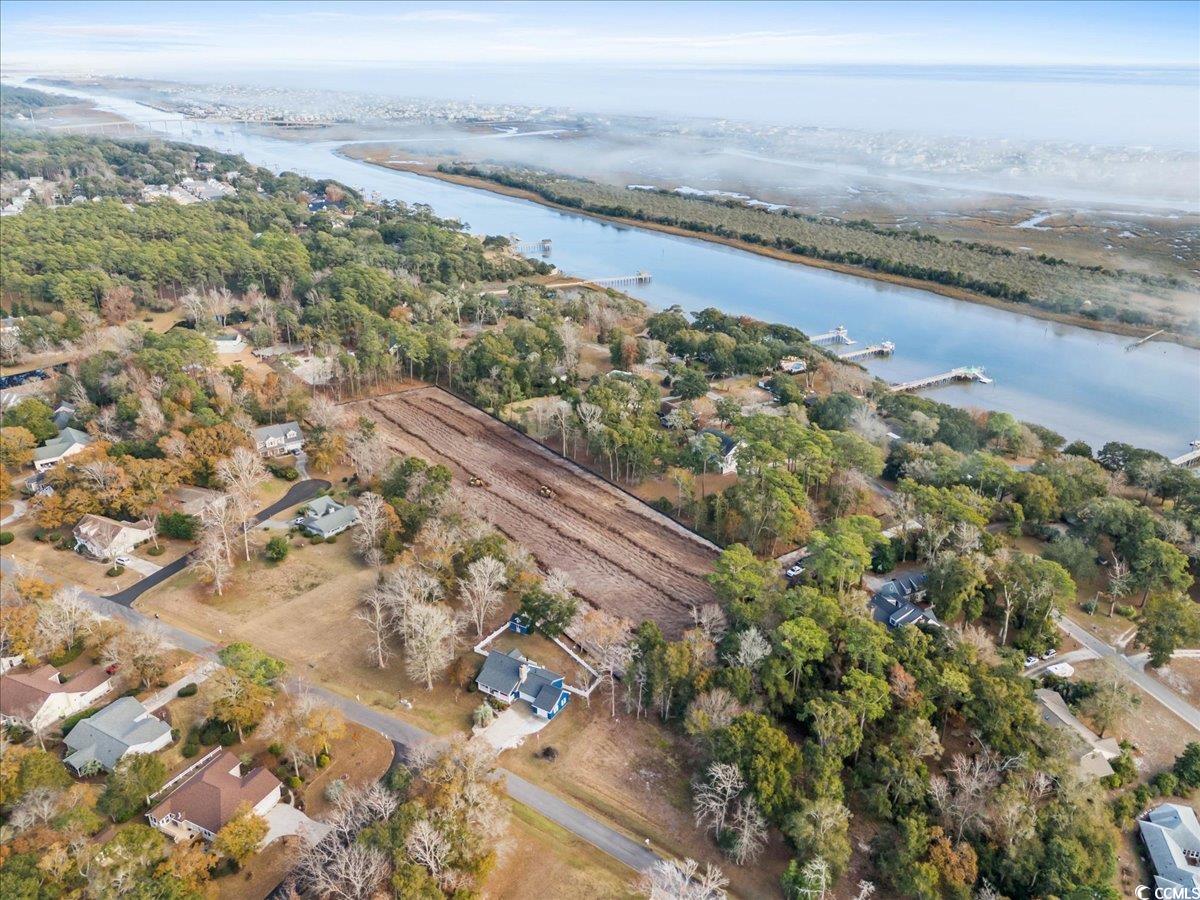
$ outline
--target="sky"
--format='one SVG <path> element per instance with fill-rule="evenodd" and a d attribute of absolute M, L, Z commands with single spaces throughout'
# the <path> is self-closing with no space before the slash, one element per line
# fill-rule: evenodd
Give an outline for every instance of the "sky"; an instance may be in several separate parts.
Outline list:
<path fill-rule="evenodd" d="M 297 66 L 318 70 L 368 66 L 549 64 L 634 67 L 813 65 L 1113 66 L 1196 69 L 1200 62 L 1200 4 L 1193 2 L 819 2 L 490 2 L 197 2 L 0 0 L 0 59 L 5 70 L 198 77 L 219 81 L 222 69 L 247 70 Z"/>

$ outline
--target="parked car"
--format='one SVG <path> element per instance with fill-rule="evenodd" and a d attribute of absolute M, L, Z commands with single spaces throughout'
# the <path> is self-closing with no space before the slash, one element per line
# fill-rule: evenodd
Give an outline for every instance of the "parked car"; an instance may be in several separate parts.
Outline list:
<path fill-rule="evenodd" d="M 116 557 L 114 561 L 116 565 L 125 567 L 130 565 L 132 561 L 131 557 L 127 555 L 122 555 Z"/>
<path fill-rule="evenodd" d="M 1027 656 L 1024 664 L 1026 668 L 1031 667 L 1039 662 L 1039 658 L 1035 656 Z"/>
<path fill-rule="evenodd" d="M 801 576 L 805 570 L 804 566 L 797 564 L 786 570 L 785 575 L 788 579 L 793 580 Z"/>
<path fill-rule="evenodd" d="M 1048 660 L 1056 655 L 1057 650 L 1052 648 L 1045 652 L 1042 656 L 1042 660 Z"/>

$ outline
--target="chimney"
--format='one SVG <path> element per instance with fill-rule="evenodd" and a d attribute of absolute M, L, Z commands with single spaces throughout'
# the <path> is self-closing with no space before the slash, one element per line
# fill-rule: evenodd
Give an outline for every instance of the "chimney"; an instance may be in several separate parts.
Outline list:
<path fill-rule="evenodd" d="M 529 668 L 526 663 L 521 663 L 519 667 L 519 684 L 523 684 L 526 679 L 527 679 Z"/>

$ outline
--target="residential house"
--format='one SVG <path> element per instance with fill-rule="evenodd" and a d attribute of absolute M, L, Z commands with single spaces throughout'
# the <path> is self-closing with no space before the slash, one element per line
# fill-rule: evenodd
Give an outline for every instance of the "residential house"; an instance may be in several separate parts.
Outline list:
<path fill-rule="evenodd" d="M 61 430 L 66 428 L 76 413 L 76 406 L 66 403 L 61 403 L 55 409 L 53 413 L 53 421 L 56 427 Z"/>
<path fill-rule="evenodd" d="M 528 702 L 537 716 L 546 719 L 552 719 L 567 705 L 569 694 L 564 685 L 564 677 L 527 659 L 516 648 L 505 653 L 490 650 L 476 681 L 479 690 L 506 703 L 511 703 L 518 699 Z"/>
<path fill-rule="evenodd" d="M 155 537 L 155 527 L 148 521 L 122 522 L 96 514 L 85 514 L 72 531 L 76 542 L 75 549 L 102 561 L 109 562 L 121 555 L 129 553 L 138 545 Z"/>
<path fill-rule="evenodd" d="M 341 533 L 358 522 L 358 513 L 355 506 L 341 504 L 329 497 L 323 496 L 312 500 L 304 509 L 304 513 L 299 522 L 300 527 L 311 535 L 328 538 Z"/>
<path fill-rule="evenodd" d="M 0 724 L 30 724 L 35 730 L 87 708 L 113 689 L 113 677 L 102 667 L 93 665 L 65 681 L 57 668 L 48 664 L 31 671 L 12 671 L 0 676 Z"/>
<path fill-rule="evenodd" d="M 152 753 L 168 745 L 171 740 L 171 727 L 153 715 L 134 697 L 121 697 L 92 716 L 78 722 L 66 736 L 64 743 L 69 752 L 63 761 L 79 775 L 93 774 L 99 770 L 112 771 L 121 758 L 129 754 Z"/>
<path fill-rule="evenodd" d="M 1109 761 L 1119 756 L 1121 751 L 1119 744 L 1114 738 L 1101 739 L 1071 712 L 1062 696 L 1053 690 L 1043 688 L 1035 690 L 1035 698 L 1039 705 L 1043 720 L 1067 734 L 1072 746 L 1072 757 L 1076 764 L 1078 775 L 1085 780 L 1094 780 L 1114 774 Z"/>
<path fill-rule="evenodd" d="M 908 625 L 919 625 L 923 624 L 940 626 L 941 624 L 932 610 L 918 605 L 925 599 L 928 577 L 924 572 L 914 572 L 899 576 L 887 582 L 872 596 L 871 603 L 873 618 L 893 628 L 899 628 Z"/>
<path fill-rule="evenodd" d="M 73 428 L 67 427 L 62 429 L 58 436 L 49 440 L 41 447 L 34 450 L 33 465 L 38 472 L 43 472 L 51 468 L 63 459 L 76 454 L 80 452 L 92 443 L 92 438 L 85 433 Z"/>
<path fill-rule="evenodd" d="M 231 819 L 244 803 L 256 814 L 264 816 L 281 801 L 281 782 L 264 767 L 256 767 L 243 776 L 237 754 L 225 749 L 202 766 L 147 813 L 148 822 L 178 843 L 199 836 L 209 841 Z"/>
<path fill-rule="evenodd" d="M 717 462 L 717 470 L 723 475 L 737 474 L 737 455 L 744 442 L 738 441 L 719 429 L 708 428 L 698 431 L 694 440 L 698 440 L 705 435 L 713 435 L 719 440 L 719 448 Z"/>
<path fill-rule="evenodd" d="M 294 421 L 278 424 L 262 426 L 254 430 L 254 436 L 258 452 L 265 457 L 274 457 L 297 452 L 302 449 L 304 439 L 299 425 Z"/>
<path fill-rule="evenodd" d="M 1159 890 L 1157 896 L 1192 897 L 1200 896 L 1200 826 L 1193 808 L 1173 803 L 1164 803 L 1145 814 L 1137 823 L 1154 872 L 1155 885 Z"/>

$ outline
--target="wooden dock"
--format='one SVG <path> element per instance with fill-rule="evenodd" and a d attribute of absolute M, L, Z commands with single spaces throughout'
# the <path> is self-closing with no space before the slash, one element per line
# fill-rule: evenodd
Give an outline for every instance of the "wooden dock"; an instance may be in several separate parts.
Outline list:
<path fill-rule="evenodd" d="M 994 381 L 985 374 L 983 368 L 978 366 L 957 367 L 949 371 L 926 377 L 896 384 L 890 386 L 891 392 L 908 392 L 917 391 L 958 381 L 974 381 L 989 385 Z"/>

